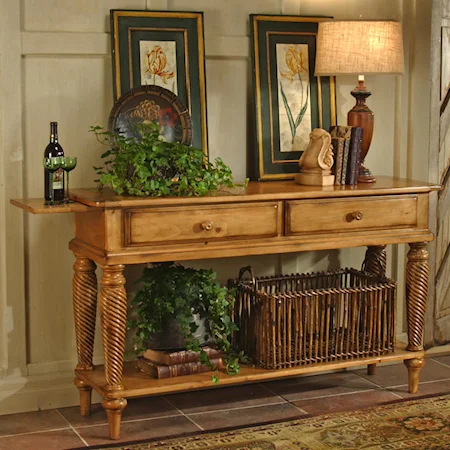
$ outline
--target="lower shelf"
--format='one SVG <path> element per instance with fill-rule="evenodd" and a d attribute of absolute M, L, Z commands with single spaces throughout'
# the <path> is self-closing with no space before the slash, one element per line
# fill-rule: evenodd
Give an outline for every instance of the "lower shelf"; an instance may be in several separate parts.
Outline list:
<path fill-rule="evenodd" d="M 417 352 L 406 351 L 404 345 L 398 345 L 396 351 L 388 355 L 377 356 L 352 360 L 345 360 L 333 362 L 321 363 L 276 370 L 270 370 L 249 366 L 242 366 L 239 375 L 228 375 L 222 372 L 210 372 L 158 380 L 150 377 L 136 368 L 134 362 L 128 362 L 124 364 L 123 376 L 122 380 L 125 390 L 114 392 L 108 392 L 105 388 L 106 382 L 104 366 L 97 366 L 93 371 L 76 371 L 76 375 L 103 396 L 107 394 L 109 398 L 126 398 L 177 392 L 195 389 L 203 389 L 243 383 L 247 383 L 326 371 L 361 366 L 369 364 L 418 358 L 425 356 L 423 351 Z M 214 384 L 211 379 L 213 374 L 219 378 L 219 384 Z"/>

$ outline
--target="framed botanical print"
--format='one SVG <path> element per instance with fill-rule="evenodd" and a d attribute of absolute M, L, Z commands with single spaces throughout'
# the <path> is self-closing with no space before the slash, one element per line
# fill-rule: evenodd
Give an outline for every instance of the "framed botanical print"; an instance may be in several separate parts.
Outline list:
<path fill-rule="evenodd" d="M 315 128 L 323 128 L 327 130 L 336 123 L 335 82 L 334 77 L 315 77 L 314 72 L 318 23 L 329 18 L 290 16 L 250 15 L 253 72 L 255 132 L 255 150 L 251 178 L 255 180 L 292 179 L 299 172 L 298 161 L 302 153 L 308 145 L 310 132 Z"/>
<path fill-rule="evenodd" d="M 205 74 L 203 12 L 145 11 L 111 10 L 110 15 L 111 24 L 114 101 L 132 89 L 144 85 L 155 85 L 172 91 L 188 109 L 192 122 L 192 145 L 201 149 L 208 156 L 207 122 L 206 113 L 206 89 Z"/>

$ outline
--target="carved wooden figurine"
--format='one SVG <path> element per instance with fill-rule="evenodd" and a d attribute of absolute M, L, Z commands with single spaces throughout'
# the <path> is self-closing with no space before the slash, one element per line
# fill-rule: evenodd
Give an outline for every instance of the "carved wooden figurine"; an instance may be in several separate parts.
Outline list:
<path fill-rule="evenodd" d="M 331 168 L 333 164 L 333 155 L 331 141 L 331 136 L 325 129 L 316 128 L 309 134 L 310 142 L 307 148 L 303 153 L 299 161 L 299 165 L 301 169 L 301 173 L 296 175 L 295 180 L 297 184 L 306 185 L 310 185 L 329 186 L 334 185 L 335 176 L 331 174 Z"/>

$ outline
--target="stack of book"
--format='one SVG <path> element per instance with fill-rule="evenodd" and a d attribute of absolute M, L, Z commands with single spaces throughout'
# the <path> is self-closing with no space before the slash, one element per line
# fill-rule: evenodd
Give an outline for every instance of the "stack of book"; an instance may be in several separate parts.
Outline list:
<path fill-rule="evenodd" d="M 361 147 L 363 132 L 363 127 L 347 126 L 334 126 L 330 128 L 334 157 L 333 173 L 335 176 L 335 185 L 355 185 L 357 182 L 359 171 Z"/>
<path fill-rule="evenodd" d="M 137 359 L 136 364 L 139 369 L 154 378 L 161 379 L 193 374 L 206 372 L 212 370 L 210 367 L 199 362 L 199 352 L 195 352 L 186 350 L 176 351 L 164 351 L 148 349 Z M 203 347 L 209 358 L 211 363 L 219 370 L 223 367 L 223 362 L 220 350 L 215 349 L 208 347 Z"/>

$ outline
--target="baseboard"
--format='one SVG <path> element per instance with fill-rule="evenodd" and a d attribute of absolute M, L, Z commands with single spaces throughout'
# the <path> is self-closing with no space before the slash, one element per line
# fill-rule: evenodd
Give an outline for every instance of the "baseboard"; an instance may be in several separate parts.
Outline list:
<path fill-rule="evenodd" d="M 396 333 L 396 341 L 398 342 L 402 342 L 407 343 L 408 341 L 408 336 L 406 332 Z"/>
<path fill-rule="evenodd" d="M 446 344 L 444 345 L 436 346 L 429 349 L 425 351 L 426 356 L 432 357 L 441 356 L 446 356 L 450 355 L 450 344 Z"/>
<path fill-rule="evenodd" d="M 73 367 L 70 372 L 39 375 L 32 375 L 25 377 L 14 377 L 6 378 L 0 381 L 0 415 L 12 414 L 16 413 L 73 406 L 79 405 L 79 395 L 78 390 L 74 385 Z M 101 402 L 101 398 L 97 393 L 93 391 L 92 399 L 93 403 Z"/>
<path fill-rule="evenodd" d="M 27 372 L 29 376 L 43 375 L 59 373 L 66 373 L 73 372 L 77 364 L 77 360 L 73 359 L 74 360 L 63 360 L 30 364 L 27 365 Z M 94 365 L 99 365 L 103 364 L 103 360 L 101 356 L 94 356 L 93 361 Z"/>

